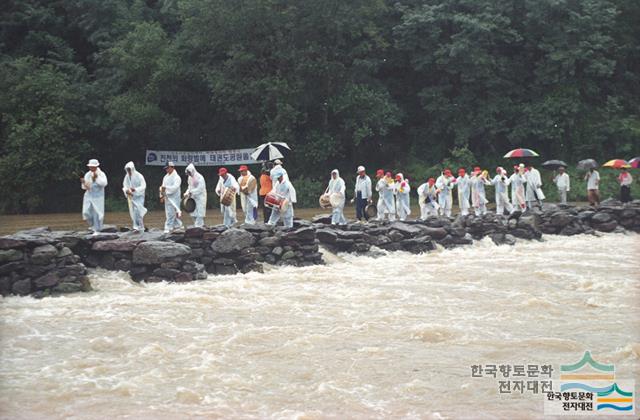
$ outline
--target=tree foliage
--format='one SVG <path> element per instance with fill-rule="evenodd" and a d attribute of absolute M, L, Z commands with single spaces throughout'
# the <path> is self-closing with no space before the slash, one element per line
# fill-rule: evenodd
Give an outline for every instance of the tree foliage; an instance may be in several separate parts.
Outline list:
<path fill-rule="evenodd" d="M 302 179 L 309 196 L 334 166 L 351 173 L 356 165 L 379 166 L 423 177 L 445 164 L 498 164 L 503 153 L 513 147 L 530 147 L 546 157 L 575 161 L 581 158 L 627 158 L 639 153 L 640 133 L 640 3 L 633 0 L 322 0 L 7 0 L 0 11 L 0 185 L 5 193 L 0 200 L 0 212 L 76 209 L 79 204 L 76 178 L 86 159 L 98 156 L 108 174 L 120 177 L 123 163 L 133 159 L 142 169 L 145 148 L 196 150 L 251 147 L 265 141 L 285 141 L 293 147 L 286 163 L 294 179 Z M 153 185 L 160 173 L 147 169 Z M 120 198 L 115 187 L 108 194 Z"/>

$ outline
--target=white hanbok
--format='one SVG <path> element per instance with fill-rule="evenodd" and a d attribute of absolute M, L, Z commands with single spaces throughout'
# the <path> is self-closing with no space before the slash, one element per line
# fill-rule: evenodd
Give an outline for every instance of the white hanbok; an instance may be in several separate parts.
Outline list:
<path fill-rule="evenodd" d="M 194 220 L 194 227 L 200 227 L 204 226 L 204 219 L 206 215 L 207 194 L 206 189 L 206 183 L 203 175 L 198 172 L 193 164 L 189 164 L 186 169 L 186 173 L 188 174 L 188 187 L 185 196 L 189 196 L 195 200 L 196 206 L 195 210 L 190 215 Z"/>
<path fill-rule="evenodd" d="M 96 180 L 93 179 L 93 172 L 89 171 L 84 175 L 84 182 L 81 188 L 85 190 L 83 201 L 82 213 L 83 219 L 89 223 L 93 232 L 99 232 L 102 230 L 104 218 L 104 204 L 105 188 L 108 184 L 106 174 L 100 168 L 96 168 Z"/>
<path fill-rule="evenodd" d="M 236 206 L 236 197 L 239 192 L 239 185 L 233 174 L 227 173 L 225 178 L 220 176 L 215 192 L 221 198 L 229 188 L 233 188 L 235 192 L 231 204 L 227 205 L 220 204 L 221 212 L 223 215 L 223 224 L 228 227 L 232 226 L 237 223 Z"/>
<path fill-rule="evenodd" d="M 238 181 L 239 185 L 247 187 L 246 191 L 240 191 L 241 207 L 245 215 L 245 224 L 255 224 L 256 222 L 258 203 L 258 194 L 257 181 L 250 171 L 247 171 L 247 175 L 238 177 Z M 249 190 L 248 187 L 253 183 L 253 189 Z"/>
<path fill-rule="evenodd" d="M 180 209 L 181 189 L 181 179 L 176 170 L 175 170 L 170 174 L 166 174 L 163 179 L 162 186 L 165 187 L 165 197 L 164 202 L 166 219 L 164 228 L 165 234 L 183 226 L 181 219 L 182 214 Z"/>
<path fill-rule="evenodd" d="M 136 170 L 133 162 L 128 162 L 125 166 L 125 170 L 126 174 L 123 180 L 122 189 L 126 199 L 127 199 L 129 212 L 132 222 L 133 229 L 137 231 L 144 231 L 144 224 L 143 219 L 147 212 L 147 210 L 144 205 L 145 204 L 146 182 L 144 176 Z M 130 169 L 130 174 L 126 170 Z"/>

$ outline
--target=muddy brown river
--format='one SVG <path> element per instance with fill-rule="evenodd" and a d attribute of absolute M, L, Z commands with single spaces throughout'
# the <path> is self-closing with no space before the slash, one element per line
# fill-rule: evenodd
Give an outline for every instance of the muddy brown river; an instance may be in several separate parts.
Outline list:
<path fill-rule="evenodd" d="M 340 418 L 504 418 L 542 418 L 543 396 L 532 392 L 500 394 L 496 378 L 471 378 L 471 365 L 486 364 L 574 364 L 589 349 L 598 361 L 615 364 L 617 374 L 640 382 L 640 234 L 607 234 L 601 237 L 585 236 L 567 237 L 545 236 L 543 242 L 520 242 L 512 247 L 494 245 L 487 239 L 472 246 L 420 255 L 398 252 L 374 259 L 347 255 L 327 256 L 328 265 L 305 268 L 274 268 L 263 274 L 224 276 L 186 284 L 135 284 L 124 273 L 95 271 L 90 274 L 94 292 L 40 300 L 27 297 L 0 298 L 0 417 L 8 419 L 63 418 L 101 419 L 270 418 L 301 419 Z"/>

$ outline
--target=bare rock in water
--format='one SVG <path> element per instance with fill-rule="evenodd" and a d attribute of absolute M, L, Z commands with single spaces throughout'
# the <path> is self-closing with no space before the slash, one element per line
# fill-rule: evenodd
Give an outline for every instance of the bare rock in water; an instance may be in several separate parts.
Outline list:
<path fill-rule="evenodd" d="M 211 249 L 215 252 L 221 254 L 227 254 L 239 251 L 245 248 L 252 246 L 255 242 L 255 238 L 251 233 L 241 229 L 232 228 L 225 231 L 217 237 L 215 241 L 211 245 Z"/>
<path fill-rule="evenodd" d="M 191 248 L 186 245 L 172 242 L 152 241 L 139 244 L 133 252 L 133 260 L 134 264 L 149 265 L 154 265 L 161 264 L 164 260 L 174 258 L 186 258 L 190 256 Z"/>

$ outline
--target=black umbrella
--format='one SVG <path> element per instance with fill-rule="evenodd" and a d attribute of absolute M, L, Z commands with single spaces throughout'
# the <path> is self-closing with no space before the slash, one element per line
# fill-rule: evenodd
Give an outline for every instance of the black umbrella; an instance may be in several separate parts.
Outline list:
<path fill-rule="evenodd" d="M 596 168 L 599 166 L 597 162 L 593 159 L 586 159 L 578 162 L 577 167 L 578 169 L 587 170 L 591 169 L 592 168 Z"/>
<path fill-rule="evenodd" d="M 254 160 L 259 161 L 269 161 L 281 158 L 283 158 L 283 154 L 285 150 L 290 150 L 290 147 L 286 143 L 282 142 L 268 142 L 259 146 L 252 152 L 251 156 Z"/>
<path fill-rule="evenodd" d="M 548 160 L 541 164 L 541 166 L 547 169 L 551 169 L 554 170 L 560 167 L 564 167 L 566 168 L 568 166 L 564 161 L 560 160 Z"/>

